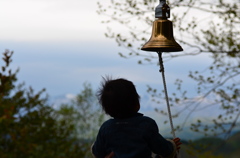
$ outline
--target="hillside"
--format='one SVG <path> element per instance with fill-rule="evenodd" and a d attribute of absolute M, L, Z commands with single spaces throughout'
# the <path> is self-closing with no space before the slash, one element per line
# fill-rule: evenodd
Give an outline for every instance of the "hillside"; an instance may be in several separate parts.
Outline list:
<path fill-rule="evenodd" d="M 240 152 L 240 132 L 238 132 L 233 135 L 227 140 L 226 141 L 220 138 L 214 137 L 206 137 L 192 141 L 183 141 L 183 143 L 181 151 L 181 156 L 185 158 L 222 158 L 226 157 L 231 158 L 239 158 Z"/>

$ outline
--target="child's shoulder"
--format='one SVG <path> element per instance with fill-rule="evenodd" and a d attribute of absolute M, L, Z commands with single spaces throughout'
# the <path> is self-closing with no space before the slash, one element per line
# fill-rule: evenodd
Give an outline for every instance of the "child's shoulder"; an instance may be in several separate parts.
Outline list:
<path fill-rule="evenodd" d="M 143 121 L 148 121 L 153 122 L 151 121 L 155 122 L 154 119 L 150 118 L 152 117 L 146 116 L 140 113 L 136 113 L 134 116 L 124 119 L 116 119 L 112 118 L 108 120 L 105 122 L 106 124 L 110 123 L 121 122 L 128 122 Z"/>
<path fill-rule="evenodd" d="M 152 117 L 145 116 L 142 114 L 138 113 L 135 117 L 133 117 L 125 119 L 115 119 L 113 118 L 109 119 L 103 123 L 101 127 L 104 128 L 106 128 L 113 125 L 118 124 L 150 124 L 148 125 L 152 124 L 156 124 L 154 119 L 150 118 Z"/>
<path fill-rule="evenodd" d="M 111 125 L 114 121 L 114 120 L 115 119 L 111 118 L 109 119 L 104 122 L 103 123 L 101 126 L 101 128 L 103 128 Z"/>
<path fill-rule="evenodd" d="M 151 117 L 143 115 L 144 114 L 138 113 L 138 117 L 135 117 L 138 119 L 142 121 L 144 121 L 155 122 L 154 119 L 151 118 Z"/>
<path fill-rule="evenodd" d="M 142 124 L 155 125 L 156 124 L 155 120 L 150 117 L 146 116 L 142 116 L 141 120 Z"/>

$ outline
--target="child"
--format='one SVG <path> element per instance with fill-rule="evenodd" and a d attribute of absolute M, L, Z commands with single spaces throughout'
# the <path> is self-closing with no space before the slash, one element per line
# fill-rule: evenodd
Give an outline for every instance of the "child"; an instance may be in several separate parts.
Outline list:
<path fill-rule="evenodd" d="M 167 140 L 160 135 L 158 129 L 156 122 L 153 119 L 149 118 L 138 112 L 140 108 L 139 98 L 140 98 L 132 82 L 124 79 L 114 79 L 116 80 L 105 79 L 98 93 L 99 101 L 105 113 L 109 115 L 113 118 L 103 123 L 100 129 L 95 142 L 92 147 L 92 151 L 93 155 L 97 158 L 103 158 L 109 155 L 114 155 L 109 157 L 126 158 L 151 158 L 152 153 L 165 157 L 173 158 L 179 148 L 180 142 L 179 137 L 173 140 Z"/>

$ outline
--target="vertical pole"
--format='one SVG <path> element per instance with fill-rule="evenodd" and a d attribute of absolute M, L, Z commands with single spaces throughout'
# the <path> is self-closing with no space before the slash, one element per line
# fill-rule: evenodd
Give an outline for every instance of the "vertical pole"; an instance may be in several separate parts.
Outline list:
<path fill-rule="evenodd" d="M 173 138 L 177 138 L 176 137 L 175 133 L 172 119 L 171 110 L 170 108 L 168 96 L 166 83 L 165 79 L 164 68 L 162 57 L 162 52 L 156 52 L 158 53 L 160 68 L 160 70 L 159 70 L 162 74 L 163 83 L 164 87 L 165 96 L 167 105 L 168 112 L 170 124 L 172 132 Z"/>

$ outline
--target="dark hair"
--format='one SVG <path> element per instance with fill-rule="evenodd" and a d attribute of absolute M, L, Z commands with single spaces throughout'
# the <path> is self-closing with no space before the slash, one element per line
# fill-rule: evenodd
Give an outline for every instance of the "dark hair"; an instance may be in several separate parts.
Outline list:
<path fill-rule="evenodd" d="M 137 92 L 135 87 L 132 82 L 122 78 L 117 79 L 113 80 L 109 78 L 103 78 L 104 81 L 103 81 L 101 86 L 98 92 L 98 98 L 101 105 L 106 114 L 108 114 L 113 117 L 116 118 L 125 118 L 130 116 L 137 112 L 138 112 L 140 104 L 139 103 L 139 98 L 140 98 Z"/>

